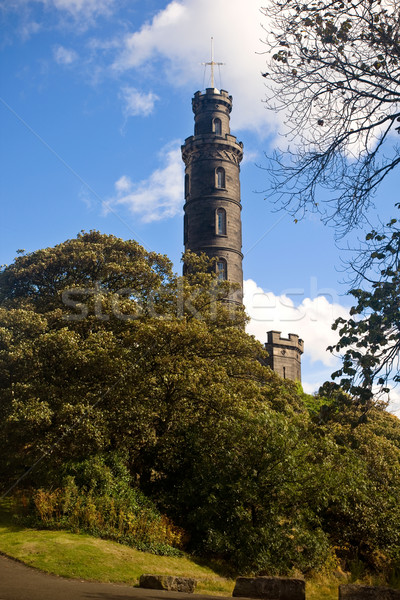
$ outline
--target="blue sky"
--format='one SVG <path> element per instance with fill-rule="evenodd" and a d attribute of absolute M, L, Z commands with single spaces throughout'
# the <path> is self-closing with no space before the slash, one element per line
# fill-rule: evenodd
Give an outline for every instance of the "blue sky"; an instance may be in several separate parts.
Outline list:
<path fill-rule="evenodd" d="M 350 303 L 340 261 L 341 254 L 334 243 L 334 232 L 313 216 L 296 223 L 286 213 L 278 212 L 263 192 L 268 186 L 264 154 L 282 143 L 283 117 L 267 110 L 263 101 L 268 93 L 262 74 L 265 63 L 262 0 L 39 0 L 8 0 L 0 2 L 1 36 L 1 186 L 0 263 L 11 263 L 19 247 L 31 251 L 56 244 L 74 236 L 81 230 L 97 229 L 126 239 L 135 238 L 147 248 L 168 255 L 179 272 L 182 249 L 183 165 L 180 156 L 180 145 L 193 132 L 192 95 L 210 85 L 210 73 L 201 63 L 210 60 L 210 37 L 215 39 L 215 60 L 225 63 L 216 74 L 216 85 L 233 94 L 232 131 L 244 144 L 245 157 L 241 169 L 244 268 L 246 304 L 252 320 L 248 330 L 264 342 L 269 329 L 298 333 L 305 340 L 303 379 L 305 390 L 312 392 L 335 370 L 337 362 L 324 350 L 335 338 L 329 326 L 337 315 L 346 315 Z M 380 189 L 376 204 L 381 214 L 394 204 L 396 180 L 394 176 Z"/>

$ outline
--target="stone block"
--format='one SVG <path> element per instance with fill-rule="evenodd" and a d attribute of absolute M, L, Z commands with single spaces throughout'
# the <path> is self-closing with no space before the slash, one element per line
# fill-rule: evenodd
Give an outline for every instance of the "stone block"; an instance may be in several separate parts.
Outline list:
<path fill-rule="evenodd" d="M 139 581 L 139 586 L 143 588 L 151 589 L 172 591 L 188 593 L 193 593 L 197 583 L 196 579 L 192 578 L 174 576 L 160 575 L 142 574 Z"/>
<path fill-rule="evenodd" d="M 236 597 L 257 598 L 268 600 L 305 600 L 305 581 L 301 579 L 281 577 L 239 577 L 236 581 L 235 587 L 232 595 Z"/>
<path fill-rule="evenodd" d="M 381 587 L 357 585 L 343 584 L 339 586 L 339 600 L 400 600 L 400 590 L 396 590 L 385 587 Z"/>

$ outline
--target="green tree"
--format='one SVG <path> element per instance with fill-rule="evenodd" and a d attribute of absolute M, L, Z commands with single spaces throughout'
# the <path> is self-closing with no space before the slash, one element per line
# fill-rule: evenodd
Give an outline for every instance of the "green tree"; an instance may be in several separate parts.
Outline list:
<path fill-rule="evenodd" d="M 244 331 L 244 309 L 226 301 L 231 286 L 218 280 L 212 265 L 204 256 L 186 255 L 187 276 L 174 276 L 167 258 L 147 253 L 134 242 L 92 232 L 60 245 L 19 258 L 0 272 L 0 440 L 3 451 L 0 456 L 1 488 L 5 493 L 17 483 L 47 490 L 36 498 L 62 498 L 56 487 L 73 494 L 77 501 L 88 491 L 88 510 L 94 510 L 97 500 L 106 510 L 116 496 L 139 502 L 142 492 L 190 535 L 190 548 L 198 553 L 223 557 L 243 573 L 306 571 L 320 567 L 333 555 L 332 545 L 345 545 L 354 554 L 362 547 L 362 559 L 375 567 L 374 551 L 379 550 L 389 566 L 395 559 L 396 530 L 400 495 L 398 482 L 399 430 L 382 421 L 372 430 L 363 420 L 353 433 L 359 414 L 344 393 L 312 402 L 294 382 L 283 380 L 263 364 L 264 348 Z M 337 407 L 317 415 L 318 406 L 333 406 L 333 399 Z"/>
<path fill-rule="evenodd" d="M 227 406 L 215 406 L 216 411 L 204 410 L 192 415 L 189 429 L 179 420 L 157 440 L 152 458 L 148 461 L 153 467 L 152 478 L 146 482 L 145 489 L 171 517 L 191 533 L 191 548 L 201 553 L 223 556 L 242 573 L 290 573 L 294 569 L 309 572 L 340 559 L 347 570 L 355 560 L 363 561 L 366 569 L 389 572 L 398 562 L 399 537 L 400 445 L 400 425 L 398 419 L 378 409 L 370 410 L 367 421 L 362 411 L 356 408 L 345 393 L 338 389 L 329 399 L 320 395 L 321 405 L 320 414 L 310 413 L 299 403 L 299 395 L 295 385 L 272 376 L 258 392 L 255 404 L 235 403 L 232 398 Z M 285 398 L 286 402 L 275 401 L 280 397 Z"/>
<path fill-rule="evenodd" d="M 316 491 L 317 502 L 316 509 L 319 513 L 324 531 L 328 532 L 331 545 L 335 547 L 338 558 L 344 561 L 346 568 L 351 570 L 352 564 L 361 560 L 366 570 L 390 575 L 400 565 L 400 520 L 397 506 L 400 493 L 400 422 L 398 418 L 382 409 L 372 406 L 367 413 L 352 402 L 350 397 L 336 384 L 327 381 L 319 390 L 318 397 L 322 403 L 319 413 L 312 416 L 316 426 L 315 433 L 321 435 L 335 447 L 333 468 L 340 471 L 340 476 L 334 475 L 338 484 L 327 496 L 325 486 Z"/>
<path fill-rule="evenodd" d="M 343 366 L 332 376 L 341 378 L 340 385 L 365 404 L 370 404 L 374 397 L 374 384 L 380 385 L 383 391 L 389 392 L 388 383 L 396 383 L 400 381 L 399 369 L 400 347 L 400 231 L 397 219 L 392 219 L 382 231 L 373 230 L 366 237 L 367 249 L 359 255 L 352 265 L 353 271 L 358 273 L 356 282 L 367 288 L 355 287 L 350 292 L 356 300 L 356 305 L 350 310 L 351 316 L 348 320 L 338 318 L 332 328 L 339 330 L 340 340 L 329 350 L 343 353 Z"/>
<path fill-rule="evenodd" d="M 180 278 L 173 275 L 168 258 L 147 252 L 135 242 L 91 232 L 51 248 L 20 257 L 0 272 L 0 362 L 1 434 L 5 451 L 2 455 L 3 471 L 7 476 L 2 486 L 10 485 L 32 465 L 40 461 L 31 478 L 55 478 L 65 459 L 81 460 L 92 453 L 122 448 L 129 449 L 131 470 L 139 477 L 142 469 L 140 455 L 175 414 L 174 410 L 183 410 L 188 397 L 199 398 L 222 391 L 211 380 L 219 370 L 228 369 L 227 357 L 230 353 L 229 376 L 223 384 L 249 378 L 262 351 L 261 346 L 245 334 L 243 309 L 224 302 L 230 286 L 226 281 L 220 284 L 205 257 L 187 256 L 186 261 L 196 267 L 188 277 Z"/>

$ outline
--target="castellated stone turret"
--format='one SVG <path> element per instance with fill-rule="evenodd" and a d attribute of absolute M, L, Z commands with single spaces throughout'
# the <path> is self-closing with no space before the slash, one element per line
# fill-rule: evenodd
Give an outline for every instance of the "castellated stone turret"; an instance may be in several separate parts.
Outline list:
<path fill-rule="evenodd" d="M 304 345 L 303 340 L 299 339 L 299 336 L 295 334 L 289 334 L 288 338 L 281 337 L 281 333 L 277 331 L 269 331 L 267 334 L 267 341 L 265 344 L 265 348 L 269 355 L 266 360 L 266 364 L 283 378 L 293 380 L 301 381 L 301 356 L 304 351 Z"/>
<path fill-rule="evenodd" d="M 186 249 L 197 253 L 204 252 L 210 257 L 216 257 L 218 278 L 239 284 L 240 288 L 230 300 L 241 303 L 243 298 L 242 243 L 240 183 L 239 179 L 240 165 L 243 155 L 243 145 L 230 132 L 230 113 L 232 109 L 232 97 L 224 90 L 209 88 L 204 92 L 197 91 L 192 100 L 192 106 L 195 117 L 194 135 L 187 138 L 182 148 L 182 157 L 185 165 L 184 245 Z"/>

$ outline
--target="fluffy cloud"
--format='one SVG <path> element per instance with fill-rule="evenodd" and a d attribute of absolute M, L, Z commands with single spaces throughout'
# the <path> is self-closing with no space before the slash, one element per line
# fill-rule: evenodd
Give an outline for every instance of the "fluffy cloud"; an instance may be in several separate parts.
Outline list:
<path fill-rule="evenodd" d="M 390 412 L 394 414 L 398 417 L 400 418 L 400 392 L 399 388 L 395 388 L 389 393 L 388 397 L 389 403 L 388 408 L 389 412 Z"/>
<path fill-rule="evenodd" d="M 198 87 L 202 72 L 201 62 L 210 61 L 210 49 L 209 45 L 211 36 L 215 38 L 215 60 L 226 63 L 221 69 L 222 83 L 217 72 L 215 85 L 228 89 L 234 96 L 235 110 L 232 116 L 233 126 L 236 130 L 244 128 L 256 131 L 262 135 L 276 129 L 277 119 L 270 111 L 266 111 L 262 101 L 267 91 L 259 72 L 265 70 L 265 47 L 260 40 L 264 33 L 260 23 L 265 20 L 259 11 L 263 0 L 254 0 L 248 3 L 241 0 L 231 0 L 228 8 L 225 0 L 173 0 L 162 10 L 157 13 L 151 22 L 145 24 L 138 30 L 125 36 L 119 53 L 114 63 L 114 68 L 120 72 L 139 68 L 153 60 L 161 59 L 161 67 L 164 71 L 163 76 L 174 86 L 189 85 L 193 88 Z M 203 88 L 209 85 L 210 70 L 208 66 L 207 76 Z"/>
<path fill-rule="evenodd" d="M 78 54 L 74 50 L 66 48 L 62 46 L 57 46 L 54 50 L 54 57 L 57 63 L 63 65 L 69 65 L 77 60 Z"/>
<path fill-rule="evenodd" d="M 267 331 L 274 330 L 282 332 L 283 337 L 287 337 L 289 333 L 296 333 L 305 343 L 305 352 L 302 363 L 303 379 L 302 383 L 304 391 L 311 394 L 317 391 L 323 382 L 331 379 L 331 373 L 342 365 L 340 359 L 325 350 L 329 346 L 335 344 L 338 338 L 338 333 L 332 330 L 331 325 L 338 316 L 349 318 L 349 309 L 334 301 L 334 295 L 331 302 L 323 295 L 312 298 L 305 298 L 296 306 L 289 294 L 276 295 L 271 292 L 266 292 L 251 279 L 244 281 L 244 302 L 250 321 L 246 329 L 248 333 L 254 335 L 262 344 L 267 341 Z M 382 400 L 388 400 L 388 406 L 387 410 L 400 418 L 400 387 L 394 387 L 387 396 L 382 396 Z"/>
<path fill-rule="evenodd" d="M 121 97 L 124 102 L 124 113 L 126 117 L 135 116 L 149 116 L 153 111 L 155 103 L 160 98 L 152 92 L 146 93 L 141 92 L 135 88 L 126 85 L 121 92 Z"/>
<path fill-rule="evenodd" d="M 262 342 L 266 342 L 266 332 L 270 330 L 281 331 L 285 336 L 289 333 L 296 333 L 305 341 L 305 353 L 312 363 L 319 361 L 327 367 L 335 367 L 337 360 L 331 353 L 326 351 L 327 346 L 334 344 L 338 338 L 338 334 L 330 328 L 333 322 L 339 316 L 345 318 L 349 316 L 348 309 L 334 301 L 330 302 L 324 295 L 317 296 L 313 298 L 305 298 L 296 306 L 289 294 L 284 294 L 277 296 L 271 292 L 266 292 L 252 280 L 245 280 L 244 285 L 244 303 L 251 320 L 247 327 L 247 332 L 253 335 Z"/>
<path fill-rule="evenodd" d="M 115 183 L 116 195 L 108 204 L 113 205 L 124 205 L 144 222 L 150 222 L 172 217 L 180 213 L 182 209 L 183 197 L 182 183 L 183 179 L 183 166 L 181 158 L 180 146 L 175 142 L 162 150 L 160 154 L 164 161 L 164 166 L 154 171 L 148 178 L 136 183 L 132 182 L 130 178 L 124 175 Z"/>

